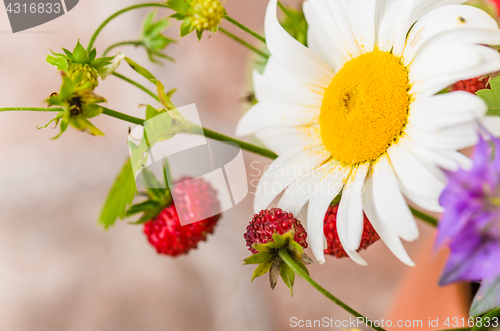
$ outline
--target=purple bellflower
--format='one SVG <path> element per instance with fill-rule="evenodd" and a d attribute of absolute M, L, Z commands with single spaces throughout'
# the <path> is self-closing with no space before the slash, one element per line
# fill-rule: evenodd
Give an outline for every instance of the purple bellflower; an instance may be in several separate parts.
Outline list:
<path fill-rule="evenodd" d="M 449 182 L 440 198 L 440 203 L 445 210 L 438 226 L 437 246 L 447 245 L 450 249 L 450 254 L 440 281 L 441 285 L 462 281 L 471 281 L 492 280 L 500 275 L 500 140 L 492 136 L 490 142 L 481 138 L 475 150 L 472 160 L 472 168 L 468 170 L 461 169 L 455 172 L 447 172 Z"/>

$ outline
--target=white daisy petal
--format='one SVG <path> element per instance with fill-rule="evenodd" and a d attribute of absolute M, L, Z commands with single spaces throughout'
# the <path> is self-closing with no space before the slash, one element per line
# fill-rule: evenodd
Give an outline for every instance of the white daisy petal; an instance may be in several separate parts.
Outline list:
<path fill-rule="evenodd" d="M 306 174 L 298 179 L 288 187 L 279 202 L 278 207 L 291 213 L 297 215 L 303 208 L 310 199 L 310 198 L 318 189 L 318 185 L 321 181 L 324 178 L 329 174 L 342 167 L 337 161 L 329 161 L 320 167 Z"/>
<path fill-rule="evenodd" d="M 350 3 L 351 11 L 350 9 L 353 30 L 356 42 L 360 48 L 362 53 L 366 53 L 374 50 L 376 38 L 375 32 L 376 16 L 376 5 L 377 1 L 369 0 L 359 0 L 357 1 L 351 1 Z"/>
<path fill-rule="evenodd" d="M 485 126 L 487 130 L 493 134 L 498 137 L 500 136 L 500 117 L 498 116 L 486 116 L 482 119 L 481 123 Z"/>
<path fill-rule="evenodd" d="M 326 61 L 334 71 L 338 71 L 348 61 L 361 54 L 361 49 L 357 43 L 349 20 L 350 14 L 349 2 L 345 0 L 332 1 L 322 0 L 309 1 L 304 2 L 303 7 L 304 13 L 309 24 L 309 35 L 312 36 L 313 43 L 311 47 L 314 51 Z"/>
<path fill-rule="evenodd" d="M 256 189 L 256 195 L 254 201 L 254 210 L 256 213 L 263 209 L 267 208 L 268 206 L 284 189 L 298 178 L 318 167 L 330 157 L 330 153 L 322 146 L 316 146 L 307 150 L 299 149 L 280 156 L 275 160 L 262 176 Z"/>
<path fill-rule="evenodd" d="M 401 147 L 412 153 L 417 157 L 424 163 L 433 164 L 444 169 L 452 171 L 456 171 L 460 168 L 469 168 L 471 160 L 467 157 L 459 152 L 455 151 L 438 151 L 418 144 L 403 137 L 400 137 L 398 144 Z"/>
<path fill-rule="evenodd" d="M 397 178 L 387 156 L 385 155 L 374 163 L 373 168 L 373 190 L 375 207 L 381 221 L 391 228 L 400 237 L 407 241 L 413 241 L 418 238 L 419 232 L 414 218 L 400 190 Z"/>
<path fill-rule="evenodd" d="M 279 155 L 286 153 L 286 152 L 300 147 L 307 148 L 313 145 L 318 145 L 322 144 L 319 125 L 312 125 L 310 126 L 282 127 L 269 128 L 261 130 L 255 133 L 255 136 L 270 149 L 274 152 Z"/>
<path fill-rule="evenodd" d="M 324 218 L 329 206 L 333 200 L 341 190 L 351 171 L 350 167 L 338 167 L 322 179 L 316 190 L 309 201 L 307 219 L 307 230 L 309 243 L 315 257 L 319 263 L 324 263 Z"/>
<path fill-rule="evenodd" d="M 373 185 L 373 178 L 370 174 L 365 181 L 365 189 L 363 193 L 363 208 L 366 215 L 375 230 L 382 240 L 395 256 L 404 263 L 410 266 L 415 266 L 414 262 L 410 258 L 396 233 L 388 226 L 382 222 L 381 222 L 376 210 L 374 202 Z"/>
<path fill-rule="evenodd" d="M 418 100 L 412 103 L 410 107 L 409 117 L 408 121 L 409 125 L 417 127 L 424 130 L 438 130 L 452 126 L 465 124 L 476 121 L 486 114 L 487 110 L 487 105 L 482 99 L 470 93 L 462 91 L 457 91 Z"/>
<path fill-rule="evenodd" d="M 427 50 L 418 54 L 415 59 L 409 67 L 409 77 L 413 85 L 410 91 L 411 94 L 415 94 L 418 98 L 435 94 L 458 81 L 473 78 L 500 70 L 500 52 L 486 46 L 474 45 L 451 44 L 453 45 L 444 45 Z"/>
<path fill-rule="evenodd" d="M 461 40 L 462 31 L 468 34 L 464 30 L 476 29 L 494 31 L 498 31 L 498 26 L 495 20 L 483 11 L 472 6 L 460 5 L 451 5 L 438 8 L 425 15 L 419 20 L 415 24 L 408 35 L 406 47 L 403 56 L 405 64 L 409 64 L 423 45 L 434 37 L 436 37 L 445 32 L 451 32 L 455 35 L 457 40 Z M 472 39 L 475 44 L 481 43 L 476 39 Z"/>
<path fill-rule="evenodd" d="M 379 26 L 378 39 L 378 46 L 380 50 L 388 52 L 392 50 L 392 53 L 396 55 L 400 55 L 404 49 L 407 32 L 412 24 L 411 18 L 412 10 L 417 0 L 406 0 L 402 1 L 394 1 L 384 16 Z"/>
<path fill-rule="evenodd" d="M 306 87 L 305 85 L 292 81 L 286 79 L 286 76 L 273 76 L 271 77 L 262 75 L 255 70 L 253 74 L 253 79 L 256 99 L 260 102 L 282 103 L 303 105 L 306 106 L 316 106 L 320 109 L 323 95 L 320 93 L 314 92 Z"/>
<path fill-rule="evenodd" d="M 303 106 L 295 104 L 271 103 L 259 102 L 246 112 L 236 127 L 236 135 L 241 136 L 249 135 L 266 128 L 280 127 L 303 126 L 318 123 L 320 109 L 314 106 Z"/>
<path fill-rule="evenodd" d="M 366 178 L 370 164 L 366 163 L 357 167 L 353 170 L 347 183 L 343 191 L 342 197 L 338 209 L 336 226 L 340 241 L 347 254 L 356 262 L 361 265 L 367 264 L 357 251 L 360 245 L 364 226 L 364 219 L 362 201 L 363 184 Z"/>
<path fill-rule="evenodd" d="M 408 140 L 415 142 L 423 146 L 437 150 L 458 150 L 475 145 L 478 141 L 478 134 L 475 126 L 470 124 L 455 126 L 436 131 L 423 130 L 410 124 L 404 129 Z"/>
<path fill-rule="evenodd" d="M 404 195 L 411 200 L 426 209 L 431 211 L 442 212 L 443 210 L 439 203 L 439 197 L 445 186 L 445 180 L 436 173 L 436 169 L 432 169 L 432 166 L 423 164 L 419 159 L 410 152 L 397 145 L 393 145 L 388 150 L 390 161 L 401 185 L 401 189 Z"/>
<path fill-rule="evenodd" d="M 288 34 L 283 28 L 279 22 L 277 16 L 277 0 L 271 0 L 268 5 L 265 18 L 266 43 L 270 52 L 285 69 L 292 75 L 304 82 L 316 86 L 328 86 L 333 77 L 333 72 L 321 58 L 311 50 L 303 45 Z"/>

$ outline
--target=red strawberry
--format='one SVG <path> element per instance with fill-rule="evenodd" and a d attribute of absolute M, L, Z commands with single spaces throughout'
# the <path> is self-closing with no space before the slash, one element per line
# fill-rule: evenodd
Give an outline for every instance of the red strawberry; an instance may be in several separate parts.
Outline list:
<path fill-rule="evenodd" d="M 327 244 L 327 249 L 323 250 L 325 254 L 333 255 L 339 258 L 346 257 L 348 256 L 341 244 L 338 235 L 336 228 L 336 222 L 338 207 L 338 205 L 334 205 L 329 207 L 325 215 L 324 222 L 324 233 L 326 238 Z M 368 219 L 364 215 L 364 228 L 361 243 L 358 251 L 365 249 L 369 246 L 375 242 L 380 239 L 380 238 L 373 228 Z"/>
<path fill-rule="evenodd" d="M 182 226 L 178 216 L 176 208 L 173 203 L 165 208 L 153 219 L 144 224 L 144 231 L 149 241 L 156 249 L 158 253 L 173 256 L 185 254 L 197 246 L 200 241 L 205 241 L 208 234 L 213 233 L 215 227 L 221 215 L 219 214 L 197 222 Z M 179 208 L 185 215 L 184 219 L 190 218 L 194 221 L 200 218 L 199 215 L 203 215 L 212 214 L 220 210 L 220 204 L 217 198 L 217 193 L 210 184 L 200 178 L 193 179 L 185 177 L 178 181 L 175 185 L 172 191 Z"/>
<path fill-rule="evenodd" d="M 476 78 L 465 80 L 460 81 L 456 83 L 452 86 L 452 90 L 455 91 L 465 91 L 474 94 L 478 91 L 484 89 L 488 88 L 487 86 L 488 80 L 487 78 L 481 79 L 481 77 L 477 77 L 479 78 Z"/>
<path fill-rule="evenodd" d="M 307 235 L 300 221 L 295 218 L 292 213 L 288 213 L 278 208 L 273 208 L 270 210 L 262 210 L 257 214 L 255 214 L 251 222 L 247 227 L 247 231 L 244 235 L 247 245 L 252 253 L 258 253 L 252 246 L 254 244 L 264 244 L 270 242 L 274 233 L 277 233 L 281 235 L 293 229 L 295 230 L 294 240 L 306 249 L 308 245 L 306 241 Z"/>

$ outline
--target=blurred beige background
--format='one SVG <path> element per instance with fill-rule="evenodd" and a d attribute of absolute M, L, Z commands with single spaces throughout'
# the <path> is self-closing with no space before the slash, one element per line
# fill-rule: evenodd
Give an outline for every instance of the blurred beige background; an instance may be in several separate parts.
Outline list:
<path fill-rule="evenodd" d="M 333 318 L 344 319 L 350 316 L 297 278 L 294 298 L 290 298 L 288 290 L 281 282 L 273 292 L 269 289 L 267 276 L 250 283 L 252 266 L 242 266 L 242 259 L 249 255 L 242 236 L 252 216 L 250 195 L 236 208 L 224 214 L 214 235 L 188 256 L 175 259 L 157 255 L 147 242 L 140 227 L 121 223 L 104 233 L 96 224 L 97 215 L 110 186 L 128 153 L 126 143 L 128 124 L 103 115 L 92 121 L 106 134 L 106 138 L 94 137 L 70 129 L 57 141 L 50 140 L 58 131 L 50 128 L 38 131 L 35 126 L 47 124 L 53 114 L 4 112 L 0 117 L 0 330 L 19 331 L 146 331 L 234 330 L 243 331 L 291 330 L 290 318 L 307 319 Z M 127 47 L 120 50 L 152 70 L 169 88 L 178 87 L 173 102 L 179 106 L 196 103 L 204 125 L 232 136 L 235 125 L 247 106 L 242 100 L 249 90 L 251 53 L 223 35 L 207 33 L 200 43 L 193 34 L 167 49 L 177 62 L 158 67 L 148 63 L 143 50 Z M 11 34 L 5 10 L 0 8 L 0 106 L 41 106 L 43 100 L 60 86 L 60 76 L 45 61 L 48 49 L 73 48 L 78 37 L 85 46 L 97 25 L 106 17 L 117 10 L 140 1 L 124 0 L 82 0 L 75 9 L 58 19 L 25 32 Z M 358 310 L 374 319 L 381 319 L 387 312 L 403 273 L 407 270 L 380 242 L 363 254 L 371 266 L 361 267 L 348 260 L 329 259 L 324 266 L 314 265 L 309 269 L 316 280 Z M 145 116 L 137 104 L 154 102 L 148 96 L 114 77 L 110 77 L 97 88 L 97 93 L 107 98 L 107 107 L 140 117 Z M 138 34 L 141 21 L 150 9 L 129 13 L 116 20 L 103 31 L 96 44 L 100 51 L 115 41 L 132 39 Z M 226 6 L 231 15 L 254 29 L 262 30 L 266 0 L 229 0 Z M 246 163 L 259 159 L 263 166 L 270 161 L 245 153 Z M 250 38 L 223 21 L 225 27 L 252 42 Z M 406 245 L 414 257 L 420 243 Z M 167 32 L 172 37 L 178 36 L 178 23 Z M 130 76 L 135 74 L 123 65 L 118 71 Z M 428 226 L 422 225 L 423 237 L 429 236 Z"/>

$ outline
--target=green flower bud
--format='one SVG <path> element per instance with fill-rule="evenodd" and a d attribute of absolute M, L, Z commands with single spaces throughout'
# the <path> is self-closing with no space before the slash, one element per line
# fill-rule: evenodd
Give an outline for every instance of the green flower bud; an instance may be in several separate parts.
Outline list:
<path fill-rule="evenodd" d="M 96 69 L 90 65 L 86 64 L 71 63 L 68 68 L 67 72 L 68 76 L 71 80 L 75 81 L 78 75 L 81 75 L 78 83 L 77 84 L 76 88 L 81 88 L 83 87 L 88 89 L 93 90 L 98 86 L 98 73 Z"/>
<path fill-rule="evenodd" d="M 212 32 L 217 32 L 218 27 L 225 13 L 225 9 L 224 8 L 219 0 L 192 0 L 191 7 L 188 12 L 193 26 L 197 31 L 201 32 L 205 30 L 208 30 Z"/>

